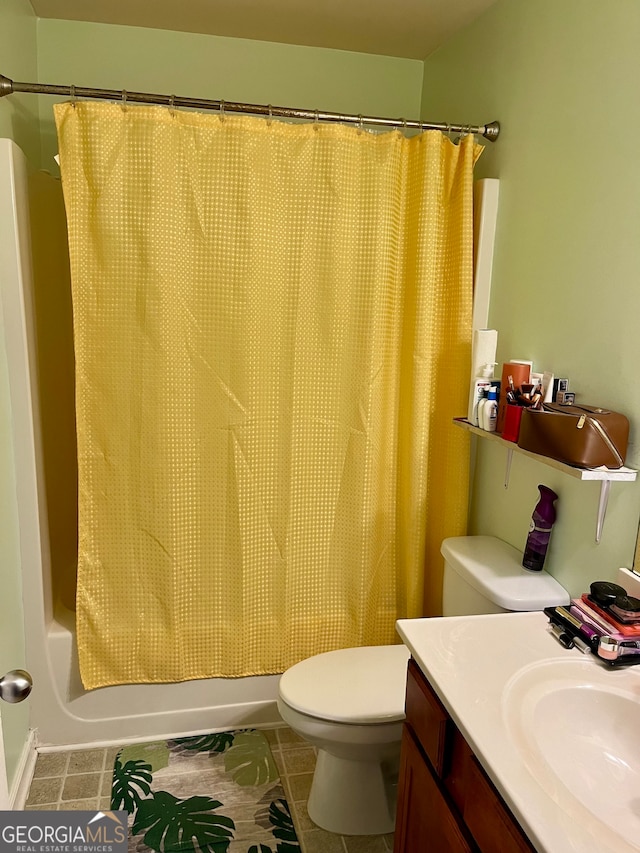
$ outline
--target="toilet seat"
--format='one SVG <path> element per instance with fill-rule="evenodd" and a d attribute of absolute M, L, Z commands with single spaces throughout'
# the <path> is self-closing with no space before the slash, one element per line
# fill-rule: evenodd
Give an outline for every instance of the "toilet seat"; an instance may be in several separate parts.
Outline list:
<path fill-rule="evenodd" d="M 303 714 L 328 721 L 349 724 L 378 724 L 403 720 L 406 683 L 406 666 L 410 652 L 404 645 L 372 646 L 337 650 L 313 656 L 293 666 L 282 675 L 279 685 L 280 698 L 290 707 Z"/>

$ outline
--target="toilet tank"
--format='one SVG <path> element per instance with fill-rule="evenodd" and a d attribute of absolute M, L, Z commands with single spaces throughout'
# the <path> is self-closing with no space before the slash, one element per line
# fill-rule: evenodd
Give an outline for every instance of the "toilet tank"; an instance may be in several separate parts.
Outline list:
<path fill-rule="evenodd" d="M 548 606 L 568 605 L 570 600 L 569 593 L 546 571 L 531 571 L 521 567 L 522 553 L 503 541 L 491 536 L 463 536 L 446 538 L 440 548 L 445 560 L 443 587 L 443 616 L 498 613 L 512 611 L 536 611 Z"/>

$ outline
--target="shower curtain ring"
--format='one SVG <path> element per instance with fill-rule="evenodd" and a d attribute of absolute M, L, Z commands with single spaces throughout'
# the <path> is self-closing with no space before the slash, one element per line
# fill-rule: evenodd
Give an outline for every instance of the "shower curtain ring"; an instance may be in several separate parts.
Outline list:
<path fill-rule="evenodd" d="M 273 109 L 271 104 L 268 104 L 268 113 L 267 126 L 271 126 L 273 118 Z"/>
<path fill-rule="evenodd" d="M 76 94 L 76 89 L 75 85 L 72 84 L 70 87 L 70 92 L 71 102 L 74 109 L 75 109 L 77 101 Z"/>
<path fill-rule="evenodd" d="M 175 111 L 175 96 L 176 95 L 172 94 L 169 97 L 169 110 L 171 115 L 173 116 Z"/>
<path fill-rule="evenodd" d="M 314 112 L 314 130 L 318 131 L 319 127 L 319 111 L 317 108 Z"/>
<path fill-rule="evenodd" d="M 408 130 L 408 124 L 406 118 L 402 118 L 403 129 L 403 133 L 406 137 L 406 134 Z"/>
<path fill-rule="evenodd" d="M 122 102 L 121 106 L 123 111 L 126 111 L 127 107 L 127 92 L 123 88 L 122 93 Z"/>
<path fill-rule="evenodd" d="M 222 98 L 220 101 L 219 110 L 219 117 L 221 122 L 224 122 L 225 116 L 225 102 Z"/>
<path fill-rule="evenodd" d="M 363 132 L 364 128 L 363 115 L 359 113 L 358 118 L 358 133 L 360 134 Z"/>

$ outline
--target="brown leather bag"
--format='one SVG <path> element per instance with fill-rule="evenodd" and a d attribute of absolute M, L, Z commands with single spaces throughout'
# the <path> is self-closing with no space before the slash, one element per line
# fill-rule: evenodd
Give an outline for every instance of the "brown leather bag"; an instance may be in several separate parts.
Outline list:
<path fill-rule="evenodd" d="M 629 432 L 629 422 L 625 415 L 598 407 L 583 405 L 566 405 L 552 403 L 544 405 L 542 410 L 524 409 L 518 439 L 518 447 L 580 468 L 596 468 L 602 466 L 614 469 L 623 467 L 627 449 Z"/>

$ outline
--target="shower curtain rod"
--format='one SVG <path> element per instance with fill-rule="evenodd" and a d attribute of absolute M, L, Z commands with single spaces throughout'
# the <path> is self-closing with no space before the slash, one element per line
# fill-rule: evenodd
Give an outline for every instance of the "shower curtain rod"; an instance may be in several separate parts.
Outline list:
<path fill-rule="evenodd" d="M 357 115 L 266 105 L 251 104 L 159 94 L 155 94 L 83 87 L 16 82 L 5 76 L 0 74 L 0 97 L 18 93 L 26 93 L 108 100 L 164 105 L 171 107 L 182 107 L 229 112 L 287 118 L 303 119 L 309 121 L 338 122 L 361 125 L 377 125 L 402 128 L 433 129 L 449 132 L 469 133 L 478 134 L 491 141 L 496 141 L 500 132 L 500 125 L 498 121 L 478 126 L 399 119 Z"/>

